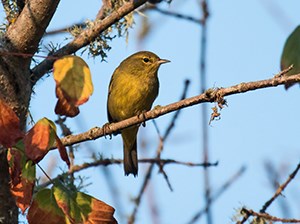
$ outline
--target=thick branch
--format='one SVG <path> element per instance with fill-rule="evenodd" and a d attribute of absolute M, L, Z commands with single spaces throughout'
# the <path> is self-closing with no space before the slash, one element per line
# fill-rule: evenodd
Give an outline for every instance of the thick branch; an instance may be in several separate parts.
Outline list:
<path fill-rule="evenodd" d="M 287 83 L 295 83 L 300 82 L 300 74 L 296 74 L 298 75 L 288 76 L 277 75 L 273 78 L 254 82 L 241 83 L 230 87 L 224 88 L 208 89 L 203 93 L 199 95 L 189 98 L 170 104 L 166 106 L 157 107 L 154 109 L 145 113 L 144 116 L 136 116 L 122 121 L 117 123 L 111 123 L 108 127 L 102 128 L 97 127 L 93 128 L 86 132 L 76 135 L 70 135 L 65 137 L 61 139 L 63 144 L 67 146 L 90 140 L 94 140 L 101 137 L 105 135 L 109 135 L 127 127 L 140 124 L 145 121 L 153 119 L 174 111 L 194 105 L 207 102 L 211 102 L 224 103 L 223 97 L 226 96 L 232 95 L 269 87 L 275 87 L 279 85 L 283 85 Z"/>
<path fill-rule="evenodd" d="M 41 39 L 44 34 L 47 27 L 54 14 L 59 3 L 59 0 L 31 0 L 26 2 L 26 4 L 15 22 L 9 26 L 6 37 L 12 46 L 13 50 L 19 52 L 28 53 L 32 53 L 36 52 L 39 43 Z"/>
<path fill-rule="evenodd" d="M 81 48 L 88 45 L 92 41 L 102 32 L 115 23 L 132 11 L 146 2 L 146 0 L 131 0 L 126 3 L 118 9 L 114 11 L 108 16 L 102 20 L 97 20 L 92 27 L 85 30 L 80 34 L 72 41 L 55 52 L 52 56 L 61 56 L 74 53 Z M 46 59 L 33 69 L 34 78 L 33 82 L 37 81 L 47 72 L 51 69 L 54 61 L 53 57 L 50 59 Z"/>

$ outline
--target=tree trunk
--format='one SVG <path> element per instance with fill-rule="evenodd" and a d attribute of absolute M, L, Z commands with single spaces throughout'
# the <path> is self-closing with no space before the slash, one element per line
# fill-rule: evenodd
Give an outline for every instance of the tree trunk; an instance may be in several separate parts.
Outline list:
<path fill-rule="evenodd" d="M 30 97 L 32 92 L 32 88 L 30 78 L 30 71 L 29 66 L 28 59 L 22 58 L 15 56 L 8 55 L 0 58 L 0 96 L 15 112 L 18 116 L 20 120 L 20 125 L 23 130 L 25 130 L 26 124 L 26 119 L 28 112 Z M 7 150 L 3 148 L 0 148 L 0 217 L 0 223 L 14 224 L 18 222 L 18 209 L 15 203 L 15 199 L 13 197 L 10 192 L 10 177 L 8 169 L 7 156 Z"/>
<path fill-rule="evenodd" d="M 9 184 L 10 178 L 8 170 L 8 165 L 6 157 L 6 152 L 8 151 L 2 149 L 0 153 L 0 199 L 1 203 L 0 204 L 0 223 L 7 224 L 13 224 L 18 223 L 18 209 L 15 203 L 15 201 L 10 192 L 10 189 Z"/>

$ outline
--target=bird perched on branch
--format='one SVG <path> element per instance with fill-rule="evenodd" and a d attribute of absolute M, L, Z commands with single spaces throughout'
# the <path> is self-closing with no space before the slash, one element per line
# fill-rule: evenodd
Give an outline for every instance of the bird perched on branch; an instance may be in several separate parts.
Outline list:
<path fill-rule="evenodd" d="M 138 116 L 151 109 L 152 105 L 158 94 L 159 89 L 158 70 L 160 65 L 171 61 L 165 59 L 161 59 L 154 53 L 147 51 L 142 51 L 134 54 L 125 59 L 121 63 L 116 69 L 113 74 L 110 82 L 108 95 L 107 106 L 108 118 L 109 122 L 117 122 L 134 116 Z M 138 172 L 137 145 L 137 140 L 138 126 L 134 126 L 121 130 L 121 133 L 123 141 L 124 159 L 124 169 L 125 175 L 133 174 L 135 177 Z"/>

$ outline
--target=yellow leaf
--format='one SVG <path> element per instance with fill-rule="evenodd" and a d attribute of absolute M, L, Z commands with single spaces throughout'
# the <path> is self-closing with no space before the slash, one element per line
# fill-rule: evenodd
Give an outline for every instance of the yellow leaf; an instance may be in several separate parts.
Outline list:
<path fill-rule="evenodd" d="M 73 103 L 76 107 L 86 102 L 93 93 L 93 86 L 91 78 L 91 74 L 88 66 L 85 61 L 81 58 L 77 56 L 65 56 L 55 61 L 53 68 L 53 75 L 56 82 L 56 86 L 60 88 L 65 98 L 69 103 Z"/>

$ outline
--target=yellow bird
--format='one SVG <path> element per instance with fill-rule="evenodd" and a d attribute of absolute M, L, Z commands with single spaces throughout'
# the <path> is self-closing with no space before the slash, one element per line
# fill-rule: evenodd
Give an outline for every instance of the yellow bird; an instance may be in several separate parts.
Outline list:
<path fill-rule="evenodd" d="M 152 105 L 158 94 L 159 90 L 158 70 L 160 65 L 171 61 L 165 59 L 161 59 L 154 53 L 147 51 L 142 51 L 134 54 L 123 60 L 113 73 L 110 83 L 107 104 L 108 122 L 116 122 L 135 116 L 137 116 L 151 109 Z M 125 175 L 133 174 L 135 177 L 138 172 L 137 145 L 137 138 L 138 126 L 133 126 L 128 128 L 121 130 L 122 140 L 123 138 L 124 158 L 124 169 Z"/>

